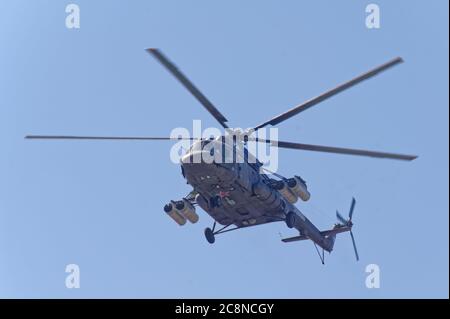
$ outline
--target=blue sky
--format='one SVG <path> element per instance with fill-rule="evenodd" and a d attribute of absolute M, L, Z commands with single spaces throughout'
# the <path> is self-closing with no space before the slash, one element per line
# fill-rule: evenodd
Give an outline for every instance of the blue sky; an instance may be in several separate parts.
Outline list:
<path fill-rule="evenodd" d="M 76 1 L 81 10 L 81 29 L 72 31 L 65 27 L 67 1 L 0 1 L 0 143 L 3 155 L 0 160 L 0 297 L 138 297 L 189 297 L 360 298 L 447 297 L 449 292 L 448 73 L 448 1 L 376 1 L 381 10 L 381 29 L 370 30 L 365 27 L 365 8 L 369 1 L 221 1 Z M 261 122 L 397 55 L 407 62 L 279 125 L 279 135 L 282 140 L 419 154 L 419 159 L 411 163 L 286 150 L 280 150 L 281 173 L 287 176 L 298 174 L 307 180 L 312 196 L 310 202 L 297 205 L 319 228 L 327 228 L 335 222 L 334 210 L 347 211 L 352 196 L 357 197 L 354 232 L 362 259 L 355 263 L 349 235 L 340 236 L 326 265 L 322 267 L 311 242 L 282 244 L 279 237 L 296 234 L 280 223 L 220 235 L 212 247 L 204 240 L 203 229 L 213 223 L 209 215 L 200 211 L 200 222 L 180 228 L 162 212 L 163 205 L 171 199 L 178 199 L 190 191 L 179 170 L 169 159 L 170 142 L 25 141 L 25 134 L 128 135 L 168 135 L 173 127 L 192 127 L 192 119 L 201 119 L 206 127 L 216 125 L 214 119 L 143 49 L 157 46 L 179 66 L 221 110 L 233 126 L 247 127 Z M 65 288 L 65 265 L 73 263 L 80 265 L 81 289 Z M 365 288 L 365 267 L 374 262 L 381 269 L 380 289 Z"/>

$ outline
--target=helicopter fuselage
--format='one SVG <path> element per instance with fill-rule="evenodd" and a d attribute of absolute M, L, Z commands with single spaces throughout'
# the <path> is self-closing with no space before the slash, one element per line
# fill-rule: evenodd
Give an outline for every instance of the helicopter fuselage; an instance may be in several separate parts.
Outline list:
<path fill-rule="evenodd" d="M 331 251 L 334 243 L 334 238 L 328 238 L 322 235 L 318 228 L 302 214 L 298 208 L 285 199 L 283 195 L 271 186 L 271 179 L 265 174 L 260 174 L 260 168 L 262 164 L 258 162 L 254 163 L 234 161 L 230 163 L 222 163 L 199 161 L 195 162 L 194 158 L 204 159 L 208 155 L 205 150 L 190 150 L 181 159 L 182 172 L 184 177 L 193 188 L 196 194 L 195 202 L 218 223 L 222 225 L 234 225 L 240 228 L 274 222 L 284 221 L 289 213 L 296 214 L 292 226 L 298 230 L 300 234 L 306 236 L 327 251 Z"/>

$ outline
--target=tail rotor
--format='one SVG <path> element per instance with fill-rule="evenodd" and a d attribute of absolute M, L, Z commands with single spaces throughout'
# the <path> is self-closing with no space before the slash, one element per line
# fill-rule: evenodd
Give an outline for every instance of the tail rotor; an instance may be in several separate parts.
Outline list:
<path fill-rule="evenodd" d="M 336 212 L 336 216 L 339 221 L 342 224 L 338 224 L 338 227 L 348 227 L 352 241 L 356 259 L 357 261 L 359 260 L 359 256 L 356 245 L 355 239 L 353 234 L 352 231 L 353 224 L 352 219 L 355 206 L 356 202 L 355 198 L 352 198 L 351 207 L 350 207 L 348 220 L 346 220 L 337 210 Z"/>

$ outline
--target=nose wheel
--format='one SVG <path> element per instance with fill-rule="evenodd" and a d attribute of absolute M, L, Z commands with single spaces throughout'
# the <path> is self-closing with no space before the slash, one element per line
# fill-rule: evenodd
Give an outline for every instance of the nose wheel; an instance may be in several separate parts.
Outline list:
<path fill-rule="evenodd" d="M 204 231 L 205 236 L 208 243 L 213 244 L 215 241 L 215 236 L 222 233 L 236 230 L 242 228 L 247 227 L 245 226 L 240 226 L 242 227 L 237 226 L 233 228 L 229 228 L 229 227 L 234 224 L 228 224 L 217 230 L 216 229 L 216 222 L 214 222 L 212 229 L 208 227 Z"/>
<path fill-rule="evenodd" d="M 208 227 L 208 228 L 205 229 L 204 233 L 207 241 L 211 244 L 213 244 L 215 241 L 215 235 L 212 229 Z"/>

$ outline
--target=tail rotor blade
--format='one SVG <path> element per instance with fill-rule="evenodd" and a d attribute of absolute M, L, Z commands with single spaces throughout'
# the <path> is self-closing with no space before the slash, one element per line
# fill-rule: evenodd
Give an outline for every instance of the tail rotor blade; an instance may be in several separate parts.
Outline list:
<path fill-rule="evenodd" d="M 346 221 L 338 211 L 336 211 L 336 216 L 339 221 L 344 225 L 348 224 L 347 223 L 347 219 Z"/>
<path fill-rule="evenodd" d="M 352 232 L 351 230 L 350 233 L 350 234 L 352 241 L 355 254 L 356 260 L 359 261 L 359 256 L 356 245 L 353 233 Z"/>
<path fill-rule="evenodd" d="M 352 198 L 352 201 L 349 213 L 349 219 L 351 222 L 352 218 L 354 209 L 356 202 L 355 198 Z"/>

